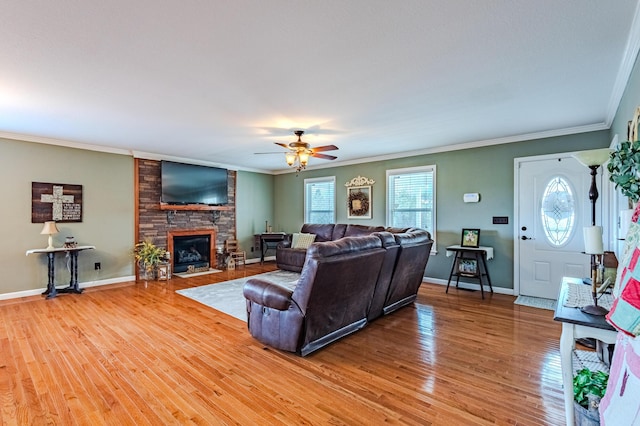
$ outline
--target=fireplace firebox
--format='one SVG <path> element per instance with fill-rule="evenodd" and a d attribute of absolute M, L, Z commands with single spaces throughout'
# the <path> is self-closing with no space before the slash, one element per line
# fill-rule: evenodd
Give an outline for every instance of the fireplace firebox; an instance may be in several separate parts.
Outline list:
<path fill-rule="evenodd" d="M 205 230 L 172 231 L 168 232 L 168 250 L 172 257 L 173 267 L 173 272 L 197 272 L 206 271 L 215 266 L 215 230 L 210 230 Z"/>

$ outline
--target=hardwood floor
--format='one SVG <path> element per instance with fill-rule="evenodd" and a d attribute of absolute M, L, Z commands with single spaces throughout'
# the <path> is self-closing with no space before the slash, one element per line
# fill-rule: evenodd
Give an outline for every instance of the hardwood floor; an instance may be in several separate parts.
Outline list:
<path fill-rule="evenodd" d="M 275 269 L 272 263 L 186 279 L 175 278 L 167 282 L 140 282 L 88 289 L 81 295 L 61 295 L 51 301 L 36 297 L 0 302 L 0 424 L 123 425 L 210 424 L 350 424 L 521 425 L 564 424 L 559 354 L 560 325 L 552 320 L 552 311 L 514 305 L 512 296 L 494 294 L 481 301 L 480 293 L 452 289 L 447 296 L 442 285 L 423 284 L 416 303 L 376 321 L 360 331 L 305 358 L 267 348 L 249 335 L 244 322 L 174 293 L 178 289 L 218 282 Z"/>

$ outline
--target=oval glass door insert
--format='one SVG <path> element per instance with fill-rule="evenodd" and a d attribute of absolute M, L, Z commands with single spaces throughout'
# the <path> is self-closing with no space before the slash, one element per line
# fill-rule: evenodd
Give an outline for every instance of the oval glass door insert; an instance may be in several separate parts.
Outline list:
<path fill-rule="evenodd" d="M 540 212 L 542 225 L 547 239 L 550 244 L 556 247 L 564 246 L 569 240 L 574 231 L 576 214 L 574 193 L 571 188 L 568 181 L 559 175 L 550 180 L 545 189 L 542 199 Z"/>

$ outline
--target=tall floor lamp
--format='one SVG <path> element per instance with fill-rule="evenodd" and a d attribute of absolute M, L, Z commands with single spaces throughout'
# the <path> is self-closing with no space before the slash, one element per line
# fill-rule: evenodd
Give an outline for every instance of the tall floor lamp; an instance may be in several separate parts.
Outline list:
<path fill-rule="evenodd" d="M 593 305 L 583 307 L 581 311 L 594 315 L 606 315 L 608 310 L 598 305 L 598 266 L 596 258 L 603 253 L 602 226 L 596 226 L 596 202 L 599 196 L 596 183 L 597 169 L 609 160 L 610 149 L 607 148 L 577 152 L 572 156 L 583 165 L 590 169 L 591 179 L 591 185 L 589 191 L 589 199 L 591 202 L 591 226 L 584 228 L 585 253 L 591 255 L 591 283 L 592 289 Z"/>

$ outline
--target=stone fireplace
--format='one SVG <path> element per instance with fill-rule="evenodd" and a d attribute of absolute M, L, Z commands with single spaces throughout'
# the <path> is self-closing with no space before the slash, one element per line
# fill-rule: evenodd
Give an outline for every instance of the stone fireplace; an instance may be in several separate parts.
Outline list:
<path fill-rule="evenodd" d="M 206 271 L 216 266 L 216 231 L 213 229 L 194 229 L 190 230 L 173 230 L 167 232 L 167 250 L 171 254 L 172 262 L 172 269 L 174 273 L 189 272 L 197 272 Z"/>

